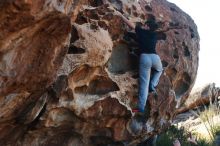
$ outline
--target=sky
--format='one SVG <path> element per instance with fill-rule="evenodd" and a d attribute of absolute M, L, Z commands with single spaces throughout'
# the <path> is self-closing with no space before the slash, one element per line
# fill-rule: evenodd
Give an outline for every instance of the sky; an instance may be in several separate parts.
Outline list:
<path fill-rule="evenodd" d="M 220 87 L 220 13 L 219 0 L 208 0 L 210 1 L 202 0 L 167 0 L 175 4 L 185 12 L 190 15 L 196 24 L 197 25 L 200 38 L 200 44 L 199 61 L 199 65 L 196 82 L 195 83 L 194 88 L 200 87 L 208 83 L 216 83 L 216 87 Z"/>

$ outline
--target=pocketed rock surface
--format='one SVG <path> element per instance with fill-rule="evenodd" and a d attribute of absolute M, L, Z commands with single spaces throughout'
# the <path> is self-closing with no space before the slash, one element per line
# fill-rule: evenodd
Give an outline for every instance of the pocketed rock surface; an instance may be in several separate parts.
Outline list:
<path fill-rule="evenodd" d="M 136 145 L 144 141 L 153 135 L 158 133 L 169 126 L 175 114 L 177 103 L 183 103 L 187 98 L 193 86 L 196 77 L 198 65 L 199 37 L 196 26 L 191 17 L 174 5 L 164 0 L 157 0 L 147 1 L 146 9 L 148 13 L 145 17 L 137 1 L 131 0 L 109 0 L 109 5 L 104 5 L 101 1 L 89 0 L 5 0 L 0 2 L 0 130 L 0 145 L 18 146 L 43 145 L 48 146 L 73 145 L 82 146 L 111 145 L 115 146 L 124 145 Z M 162 60 L 164 71 L 157 88 L 158 96 L 149 95 L 147 106 L 146 124 L 142 125 L 130 110 L 136 104 L 138 92 L 138 58 L 132 52 L 138 48 L 136 43 L 131 39 L 125 39 L 125 35 L 129 30 L 113 9 L 120 11 L 133 22 L 142 21 L 155 17 L 160 29 L 170 28 L 167 32 L 158 33 L 159 40 L 156 49 Z"/>

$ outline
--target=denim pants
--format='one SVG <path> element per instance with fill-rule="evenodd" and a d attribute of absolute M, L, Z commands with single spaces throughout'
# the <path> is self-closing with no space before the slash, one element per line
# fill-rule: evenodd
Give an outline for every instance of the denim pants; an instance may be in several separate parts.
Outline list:
<path fill-rule="evenodd" d="M 154 90 L 158 83 L 163 70 L 162 64 L 160 58 L 157 54 L 141 54 L 140 58 L 139 69 L 139 93 L 138 110 L 139 108 L 140 112 L 144 112 L 145 107 L 148 95 L 149 89 Z M 154 73 L 153 71 L 152 77 L 150 77 L 151 73 L 151 68 L 152 68 L 156 71 Z"/>

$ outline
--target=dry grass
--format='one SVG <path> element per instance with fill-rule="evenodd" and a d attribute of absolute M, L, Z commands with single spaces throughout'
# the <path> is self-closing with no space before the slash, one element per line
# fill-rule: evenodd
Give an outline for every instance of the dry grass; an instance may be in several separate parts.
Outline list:
<path fill-rule="evenodd" d="M 214 141 L 216 134 L 217 133 L 220 131 L 220 108 L 219 104 L 216 99 L 216 101 L 215 101 L 208 106 L 208 107 L 204 105 L 204 110 L 200 110 L 199 108 L 196 112 L 193 113 L 201 120 L 203 126 L 204 126 L 208 133 L 209 137 L 211 141 Z"/>

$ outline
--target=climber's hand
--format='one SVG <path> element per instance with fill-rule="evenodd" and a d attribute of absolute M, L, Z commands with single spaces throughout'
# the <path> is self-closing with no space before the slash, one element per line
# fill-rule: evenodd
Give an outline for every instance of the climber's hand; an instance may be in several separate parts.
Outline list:
<path fill-rule="evenodd" d="M 116 10 L 117 11 L 114 11 L 115 14 L 121 17 L 122 16 L 124 16 L 120 13 L 122 12 L 120 12 Z"/>

